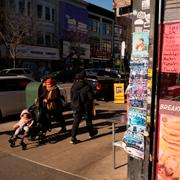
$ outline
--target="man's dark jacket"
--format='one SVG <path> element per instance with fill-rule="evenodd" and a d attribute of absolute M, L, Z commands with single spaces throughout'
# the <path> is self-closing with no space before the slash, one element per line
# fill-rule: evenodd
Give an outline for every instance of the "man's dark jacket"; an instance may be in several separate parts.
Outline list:
<path fill-rule="evenodd" d="M 91 86 L 84 80 L 75 80 L 75 81 L 71 89 L 71 100 L 73 96 L 73 95 L 79 91 L 80 91 L 81 107 L 77 109 L 72 109 L 75 110 L 84 110 L 86 111 L 92 109 L 94 97 L 94 94 Z M 73 103 L 72 106 L 73 108 Z"/>

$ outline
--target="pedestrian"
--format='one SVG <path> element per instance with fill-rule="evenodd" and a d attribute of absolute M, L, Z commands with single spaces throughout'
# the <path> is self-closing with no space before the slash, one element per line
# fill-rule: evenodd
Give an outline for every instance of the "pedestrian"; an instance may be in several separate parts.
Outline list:
<path fill-rule="evenodd" d="M 79 125 L 82 119 L 82 117 L 85 113 L 86 123 L 90 138 L 94 137 L 98 132 L 97 129 L 93 128 L 92 120 L 93 118 L 93 108 L 94 94 L 92 88 L 85 80 L 85 74 L 83 73 L 78 73 L 80 74 L 76 74 L 74 83 L 73 84 L 71 88 L 71 105 L 74 112 L 74 118 L 73 125 L 71 133 L 71 139 L 70 143 L 75 144 L 79 142 L 80 141 L 76 139 L 76 137 L 78 130 Z"/>
<path fill-rule="evenodd" d="M 43 88 L 42 93 L 39 98 L 39 103 L 41 107 L 40 110 L 40 115 L 39 120 L 43 130 L 44 131 L 50 130 L 50 124 L 51 126 L 50 117 L 52 117 L 60 124 L 61 128 L 62 129 L 58 132 L 60 133 L 64 133 L 67 131 L 65 122 L 62 112 L 63 114 L 63 108 L 62 101 L 64 97 L 60 94 L 60 91 L 56 84 L 56 83 L 53 79 L 49 78 L 50 79 L 45 80 Z"/>

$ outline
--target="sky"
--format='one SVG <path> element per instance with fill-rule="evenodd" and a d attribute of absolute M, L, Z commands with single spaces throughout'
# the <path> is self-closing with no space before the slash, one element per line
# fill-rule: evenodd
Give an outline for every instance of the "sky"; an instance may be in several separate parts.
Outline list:
<path fill-rule="evenodd" d="M 112 4 L 113 0 L 84 0 L 92 4 L 95 4 L 96 5 L 104 8 L 112 11 Z"/>

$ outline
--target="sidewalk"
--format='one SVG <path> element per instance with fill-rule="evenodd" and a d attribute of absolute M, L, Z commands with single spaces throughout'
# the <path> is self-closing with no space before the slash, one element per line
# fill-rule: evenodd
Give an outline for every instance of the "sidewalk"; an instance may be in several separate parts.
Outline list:
<path fill-rule="evenodd" d="M 52 144 L 48 143 L 44 145 L 39 146 L 36 142 L 29 141 L 28 148 L 26 151 L 22 151 L 20 147 L 10 148 L 7 140 L 9 137 L 9 132 L 10 130 L 8 126 L 6 126 L 2 129 L 0 127 L 0 151 L 12 154 L 19 157 L 23 159 L 29 160 L 40 164 L 74 174 L 83 177 L 94 180 L 127 180 L 127 155 L 121 148 L 117 148 L 116 153 L 117 157 L 117 161 L 116 166 L 120 167 L 114 170 L 112 162 L 112 132 L 111 123 L 107 121 L 109 119 L 115 114 L 121 113 L 121 110 L 125 110 L 126 105 L 115 104 L 112 102 L 97 102 L 97 119 L 94 120 L 93 123 L 99 132 L 97 136 L 93 139 L 89 140 L 88 137 L 89 136 L 85 127 L 86 125 L 84 121 L 80 124 L 80 128 L 79 133 L 77 137 L 82 142 L 75 145 L 69 143 L 70 139 L 70 135 L 61 135 L 56 143 Z M 122 139 L 124 131 L 122 128 L 118 128 L 117 139 Z M 70 132 L 73 120 L 70 116 L 67 120 L 67 127 Z M 50 134 L 53 134 L 59 131 L 59 128 L 54 128 Z"/>

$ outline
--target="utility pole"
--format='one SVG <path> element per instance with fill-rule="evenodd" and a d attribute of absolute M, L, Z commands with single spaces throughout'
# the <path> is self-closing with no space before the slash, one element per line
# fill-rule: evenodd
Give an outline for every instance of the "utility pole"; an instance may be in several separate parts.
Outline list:
<path fill-rule="evenodd" d="M 159 1 L 157 2 L 154 0 L 133 0 L 133 4 L 132 27 L 132 32 L 133 36 L 131 61 L 133 57 L 139 59 L 139 61 L 143 59 L 143 58 L 147 60 L 148 64 L 147 75 L 147 82 L 146 86 L 147 90 L 146 99 L 150 99 L 150 101 L 144 100 L 145 106 L 146 122 L 145 129 L 146 129 L 143 135 L 144 137 L 144 158 L 140 159 L 133 157 L 131 153 L 128 157 L 128 180 L 146 180 L 151 179 L 152 171 L 152 161 L 153 153 L 152 149 L 153 145 L 154 121 L 155 96 L 152 90 L 152 85 L 154 84 L 156 72 L 156 63 L 157 59 L 153 59 L 155 58 L 154 54 L 156 50 L 154 47 L 154 41 L 155 31 L 154 33 L 155 25 L 155 19 L 157 16 L 158 7 L 156 7 Z M 135 46 L 137 34 L 141 36 L 146 37 L 146 42 L 148 47 L 147 52 L 136 54 Z M 136 85 L 141 86 L 138 82 Z M 132 70 L 131 68 L 130 74 Z M 158 32 L 155 33 L 158 34 Z"/>

